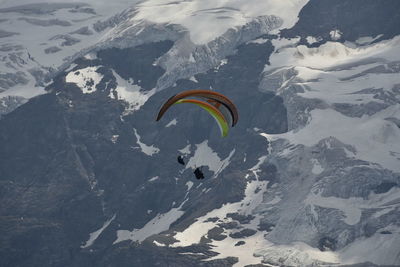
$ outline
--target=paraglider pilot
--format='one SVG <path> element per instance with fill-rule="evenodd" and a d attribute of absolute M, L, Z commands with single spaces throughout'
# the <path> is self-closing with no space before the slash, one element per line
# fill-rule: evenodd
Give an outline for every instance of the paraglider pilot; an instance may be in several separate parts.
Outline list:
<path fill-rule="evenodd" d="M 181 165 L 185 165 L 185 163 L 182 156 L 180 154 L 177 158 L 178 163 L 183 164 Z"/>

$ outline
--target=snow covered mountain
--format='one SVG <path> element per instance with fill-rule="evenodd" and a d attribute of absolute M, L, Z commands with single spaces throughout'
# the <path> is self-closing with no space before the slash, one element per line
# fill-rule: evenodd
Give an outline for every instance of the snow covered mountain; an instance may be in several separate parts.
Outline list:
<path fill-rule="evenodd" d="M 37 3 L 30 1 L 17 6 L 11 1 L 0 2 L 0 51 L 1 55 L 0 92 L 0 193 L 0 266 L 400 266 L 400 20 L 400 2 L 369 0 L 246 0 L 200 0 L 186 1 L 148 0 L 140 2 Z M 159 123 L 153 120 L 160 105 L 173 94 L 190 89 L 211 89 L 229 96 L 238 107 L 240 120 L 225 139 L 220 137 L 217 126 L 207 114 L 195 108 L 174 106 Z M 192 170 L 201 165 L 207 179 L 195 180 Z M 184 167 L 176 162 L 177 155 L 182 155 L 187 163 Z"/>

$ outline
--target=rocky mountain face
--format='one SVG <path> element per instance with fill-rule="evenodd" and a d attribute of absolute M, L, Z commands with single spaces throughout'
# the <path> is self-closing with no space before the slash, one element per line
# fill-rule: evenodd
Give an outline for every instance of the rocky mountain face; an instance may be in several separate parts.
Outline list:
<path fill-rule="evenodd" d="M 312 0 L 308 1 L 290 1 L 286 13 L 294 12 L 299 20 L 289 27 L 276 2 L 268 1 L 275 14 L 255 12 L 253 18 L 236 25 L 210 38 L 195 39 L 192 34 L 199 29 L 188 22 L 196 19 L 176 16 L 177 24 L 144 17 L 150 5 L 158 6 L 158 1 L 148 1 L 93 24 L 81 33 L 92 31 L 100 37 L 62 61 L 49 77 L 44 93 L 29 100 L 10 95 L 0 101 L 3 115 L 0 119 L 0 266 L 400 266 L 400 224 L 400 52 L 398 1 Z M 221 138 L 217 126 L 209 114 L 195 107 L 176 105 L 158 123 L 154 120 L 161 104 L 172 95 L 189 89 L 210 89 L 225 94 L 236 104 L 239 111 L 239 121 L 226 138 Z M 236 14 L 250 12 L 239 0 L 223 7 L 217 0 L 191 6 L 193 15 L 216 19 L 221 25 L 232 20 L 240 21 Z M 77 10 L 86 14 L 96 12 L 83 3 L 73 8 L 67 4 L 18 6 L 19 14 L 50 14 L 59 10 Z M 178 1 L 174 3 L 163 3 L 165 11 L 185 9 L 190 3 Z M 205 180 L 196 180 L 192 170 L 201 165 Z M 175 158 L 181 154 L 187 165 L 179 165 Z M 16 12 L 11 7 L 0 12 Z"/>

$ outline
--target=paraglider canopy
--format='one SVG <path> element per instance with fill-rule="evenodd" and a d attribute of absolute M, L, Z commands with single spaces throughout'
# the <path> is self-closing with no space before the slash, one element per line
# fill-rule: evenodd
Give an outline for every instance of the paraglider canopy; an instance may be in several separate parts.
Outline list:
<path fill-rule="evenodd" d="M 206 90 L 188 90 L 175 95 L 168 99 L 162 106 L 157 114 L 156 121 L 159 121 L 167 110 L 174 104 L 188 103 L 195 104 L 205 110 L 214 117 L 220 129 L 221 133 L 223 137 L 227 136 L 229 130 L 229 126 L 234 127 L 238 120 L 238 112 L 236 107 L 232 101 L 222 94 L 214 91 Z M 197 100 L 190 97 L 199 98 L 206 101 Z"/>

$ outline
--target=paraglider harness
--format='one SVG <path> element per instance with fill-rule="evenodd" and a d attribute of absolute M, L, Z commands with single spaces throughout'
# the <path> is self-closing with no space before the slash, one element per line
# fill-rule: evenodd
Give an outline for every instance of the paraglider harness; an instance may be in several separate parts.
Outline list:
<path fill-rule="evenodd" d="M 177 158 L 178 163 L 183 164 L 181 165 L 185 165 L 185 163 L 182 156 L 179 155 Z"/>
<path fill-rule="evenodd" d="M 197 179 L 203 179 L 205 178 L 203 172 L 202 173 L 201 168 L 196 168 L 194 171 L 194 173 Z"/>
<path fill-rule="evenodd" d="M 195 169 L 193 173 L 194 173 L 196 178 L 199 179 L 203 179 L 205 178 L 203 173 L 201 169 L 203 167 L 195 167 Z M 185 163 L 183 158 L 180 154 L 177 158 L 178 163 L 184 165 L 185 165 Z"/>

